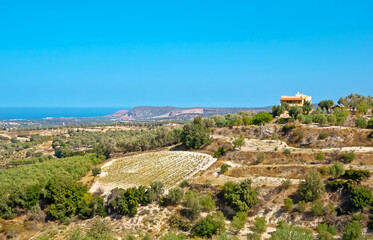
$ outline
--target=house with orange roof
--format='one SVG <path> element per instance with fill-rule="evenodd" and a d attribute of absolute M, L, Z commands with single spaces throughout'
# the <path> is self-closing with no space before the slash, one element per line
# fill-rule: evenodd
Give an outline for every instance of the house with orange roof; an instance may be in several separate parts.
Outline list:
<path fill-rule="evenodd" d="M 280 98 L 281 103 L 285 103 L 289 104 L 290 108 L 292 106 L 298 106 L 302 107 L 303 105 L 306 101 L 311 103 L 312 101 L 312 97 L 310 96 L 304 95 L 302 92 L 300 95 L 299 91 L 295 96 L 281 96 L 281 100 Z"/>

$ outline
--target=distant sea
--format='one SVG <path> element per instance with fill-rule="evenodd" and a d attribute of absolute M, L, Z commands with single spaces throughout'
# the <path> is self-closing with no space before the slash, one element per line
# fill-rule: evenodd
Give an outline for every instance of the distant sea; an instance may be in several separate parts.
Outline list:
<path fill-rule="evenodd" d="M 28 107 L 22 108 L 24 107 L 0 107 L 0 119 L 39 119 L 49 117 L 57 118 L 62 117 L 98 117 L 108 115 L 120 110 L 128 110 L 131 109 L 127 107 L 119 108 L 64 108 L 60 107 L 56 108 L 44 107 L 40 108 Z"/>

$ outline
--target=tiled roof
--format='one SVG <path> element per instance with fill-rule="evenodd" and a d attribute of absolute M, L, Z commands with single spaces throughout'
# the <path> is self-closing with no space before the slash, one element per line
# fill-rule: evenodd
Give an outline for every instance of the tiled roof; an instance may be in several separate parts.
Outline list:
<path fill-rule="evenodd" d="M 287 100 L 294 101 L 301 101 L 304 99 L 297 97 L 283 97 L 279 100 L 284 101 L 289 101 Z"/>

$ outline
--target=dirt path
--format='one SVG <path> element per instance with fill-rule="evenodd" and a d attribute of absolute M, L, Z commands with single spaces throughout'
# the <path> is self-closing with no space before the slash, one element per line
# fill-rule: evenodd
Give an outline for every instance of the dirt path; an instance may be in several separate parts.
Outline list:
<path fill-rule="evenodd" d="M 298 152 L 310 153 L 314 151 L 323 151 L 325 152 L 337 150 L 342 152 L 353 151 L 357 153 L 362 153 L 373 152 L 373 147 L 353 147 L 331 148 L 298 148 L 289 146 L 286 142 L 279 140 L 270 140 L 250 139 L 245 139 L 245 145 L 241 147 L 241 151 L 258 151 L 263 152 L 276 151 L 287 149 L 292 150 Z M 219 135 L 212 135 L 211 137 L 214 139 L 223 139 L 232 143 L 234 139 L 233 138 Z"/>

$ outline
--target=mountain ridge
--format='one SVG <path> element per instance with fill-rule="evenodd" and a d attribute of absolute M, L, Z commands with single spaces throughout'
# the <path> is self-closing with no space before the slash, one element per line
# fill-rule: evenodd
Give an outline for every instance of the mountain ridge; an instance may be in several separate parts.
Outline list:
<path fill-rule="evenodd" d="M 255 112 L 266 111 L 270 111 L 272 106 L 263 107 L 245 108 L 232 107 L 230 108 L 208 107 L 182 107 L 162 106 L 158 107 L 154 106 L 138 106 L 128 110 L 120 110 L 112 114 L 107 115 L 104 117 L 110 118 L 114 120 L 147 120 L 151 119 L 158 120 L 162 119 L 179 120 L 187 120 L 192 118 L 198 115 L 206 116 L 217 115 L 224 115 L 230 113 L 236 113 L 242 111 L 250 111 Z"/>

